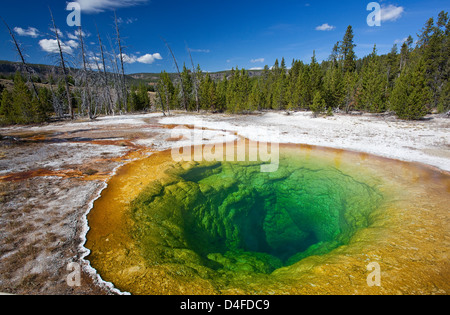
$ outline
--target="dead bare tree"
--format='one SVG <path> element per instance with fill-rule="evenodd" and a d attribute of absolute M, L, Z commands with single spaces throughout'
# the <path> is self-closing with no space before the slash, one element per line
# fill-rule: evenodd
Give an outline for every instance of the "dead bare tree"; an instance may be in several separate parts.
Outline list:
<path fill-rule="evenodd" d="M 49 8 L 53 26 L 53 31 L 54 31 L 58 47 L 60 60 L 60 64 L 63 71 L 63 74 L 68 103 L 69 109 L 69 115 L 72 120 L 74 119 L 74 114 L 73 107 L 72 98 L 69 86 L 68 72 L 64 58 L 64 54 L 62 48 L 60 37 L 51 9 Z"/>
<path fill-rule="evenodd" d="M 104 47 L 103 46 L 101 37 L 97 25 L 96 26 L 99 44 L 101 60 L 102 62 L 102 72 L 101 70 L 100 72 L 100 67 L 98 67 L 99 72 L 103 73 L 103 81 L 104 79 L 106 97 L 108 102 L 109 108 L 109 110 L 114 117 L 114 105 L 112 99 L 111 94 L 108 77 L 106 66 L 104 51 Z M 105 108 L 107 108 L 106 105 Z M 108 110 L 105 111 L 108 112 Z"/>
<path fill-rule="evenodd" d="M 184 85 L 181 73 L 180 72 L 178 64 L 174 54 L 170 46 L 166 40 L 162 37 L 161 38 L 164 42 L 173 58 L 177 71 L 181 84 L 181 88 L 183 100 L 183 105 L 186 111 L 188 111 L 188 107 Z"/>
<path fill-rule="evenodd" d="M 96 119 L 92 107 L 93 99 L 91 91 L 92 91 L 90 79 L 90 68 L 88 64 L 86 53 L 85 45 L 83 35 L 82 27 L 80 25 L 79 30 L 79 38 L 81 53 L 82 69 L 79 73 L 81 74 L 80 82 L 80 86 L 83 87 L 82 92 L 82 100 L 83 108 L 86 108 L 86 110 L 90 119 Z"/>
<path fill-rule="evenodd" d="M 166 116 L 162 97 L 160 90 L 159 84 L 156 85 L 156 90 L 158 94 L 159 97 L 162 110 L 164 116 Z M 170 116 L 170 113 L 169 114 Z"/>
<path fill-rule="evenodd" d="M 54 65 L 51 69 L 51 74 L 49 79 L 49 83 L 48 85 L 52 95 L 52 103 L 55 114 L 61 119 L 64 115 L 64 110 L 56 92 L 55 93 L 54 84 L 55 84 L 54 77 L 57 77 L 57 71 L 55 66 Z"/>
<path fill-rule="evenodd" d="M 187 44 L 186 45 L 187 49 L 189 54 L 192 66 L 192 70 L 194 82 L 194 91 L 196 100 L 196 104 L 197 112 L 200 112 L 199 96 L 198 93 L 199 86 L 197 78 L 196 71 L 192 56 L 191 51 Z"/>
<path fill-rule="evenodd" d="M 35 95 L 39 100 L 39 95 L 36 87 L 33 81 L 32 75 L 32 71 L 31 69 L 26 62 L 20 46 L 8 24 L 6 22 L 2 17 L 0 17 L 8 30 L 13 42 L 14 42 L 16 50 L 19 55 L 21 59 L 22 64 L 27 74 L 28 80 L 31 84 Z"/>
<path fill-rule="evenodd" d="M 124 109 L 125 113 L 127 112 L 128 96 L 128 91 L 127 87 L 126 82 L 124 67 L 124 58 L 123 49 L 121 41 L 119 26 L 116 12 L 114 9 L 115 24 L 116 30 L 117 42 L 119 50 L 119 54 L 121 66 L 122 76 L 122 85 L 124 101 Z"/>
<path fill-rule="evenodd" d="M 112 66 L 112 81 L 114 94 L 110 94 L 114 104 L 119 104 L 122 102 L 121 91 L 123 92 L 122 86 L 122 82 L 118 63 L 118 57 L 114 47 L 112 39 L 108 36 L 109 46 L 110 44 L 111 53 L 107 54 L 109 55 L 110 63 Z M 114 100 L 113 98 L 114 95 Z"/>

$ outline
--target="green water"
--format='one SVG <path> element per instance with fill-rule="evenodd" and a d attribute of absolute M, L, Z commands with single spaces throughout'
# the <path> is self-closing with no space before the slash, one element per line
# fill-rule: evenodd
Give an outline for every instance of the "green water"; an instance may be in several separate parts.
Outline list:
<path fill-rule="evenodd" d="M 382 203 L 382 196 L 375 188 L 344 173 L 329 162 L 311 161 L 298 157 L 282 157 L 277 173 L 261 173 L 259 163 L 201 163 L 186 170 L 182 168 L 173 168 L 171 180 L 153 182 L 132 204 L 132 218 L 135 224 L 130 231 L 142 250 L 142 254 L 150 265 L 186 265 L 205 277 L 218 272 L 222 274 L 245 273 L 270 274 L 276 269 L 294 264 L 311 255 L 322 255 L 348 243 L 356 231 L 370 226 L 370 213 Z"/>

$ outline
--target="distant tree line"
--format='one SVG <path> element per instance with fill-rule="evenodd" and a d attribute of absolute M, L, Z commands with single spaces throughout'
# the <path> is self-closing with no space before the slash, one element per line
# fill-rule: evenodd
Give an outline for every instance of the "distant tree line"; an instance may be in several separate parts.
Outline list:
<path fill-rule="evenodd" d="M 10 89 L 0 86 L 0 121 L 9 124 L 41 123 L 52 117 L 63 117 L 86 116 L 93 119 L 99 115 L 112 115 L 120 113 L 161 109 L 165 114 L 175 110 L 245 113 L 257 110 L 311 110 L 315 115 L 324 114 L 332 115 L 336 111 L 346 112 L 359 111 L 374 113 L 394 112 L 399 118 L 413 120 L 422 118 L 433 110 L 442 113 L 450 111 L 450 87 L 448 79 L 450 71 L 450 23 L 448 13 L 443 11 L 436 18 L 430 18 L 419 33 L 415 44 L 411 35 L 398 47 L 396 43 L 388 54 L 379 55 L 375 45 L 371 54 L 361 59 L 356 58 L 353 28 L 349 26 L 343 39 L 335 44 L 328 59 L 319 63 L 314 52 L 309 64 L 299 60 L 293 60 L 289 68 L 284 58 L 277 60 L 272 67 L 266 66 L 258 77 L 251 77 L 245 69 L 234 68 L 217 81 L 209 74 L 203 72 L 199 65 L 195 68 L 191 55 L 191 68 L 184 65 L 182 71 L 177 66 L 178 76 L 171 76 L 163 70 L 157 83 L 153 86 L 142 83 L 133 87 L 127 82 L 124 69 L 124 56 L 118 21 L 115 15 L 115 40 L 110 40 L 110 50 L 107 51 L 98 32 L 98 50 L 93 57 L 86 49 L 82 28 L 78 31 L 80 52 L 77 61 L 77 70 L 68 66 L 67 55 L 60 46 L 56 58 L 55 74 L 44 84 L 29 68 L 12 31 L 10 34 L 21 57 L 22 67 L 14 77 L 14 87 Z M 54 38 L 60 43 L 57 31 Z M 57 29 L 52 16 L 53 29 Z M 151 99 L 148 91 L 154 92 Z"/>
<path fill-rule="evenodd" d="M 422 118 L 433 110 L 443 113 L 450 110 L 450 87 L 448 79 L 450 71 L 450 26 L 448 13 L 441 12 L 436 21 L 431 17 L 418 35 L 418 40 L 415 46 L 411 35 L 398 47 L 396 43 L 387 55 L 379 55 L 375 45 L 371 54 L 361 59 L 356 59 L 353 28 L 349 26 L 342 41 L 336 43 L 328 60 L 321 63 L 317 61 L 315 52 L 309 64 L 293 59 L 289 70 L 284 59 L 276 61 L 270 69 L 267 65 L 259 77 L 251 78 L 245 69 L 234 68 L 219 81 L 212 80 L 210 75 L 202 72 L 199 67 L 191 71 L 184 65 L 181 82 L 171 82 L 168 74 L 164 71 L 158 84 L 160 92 L 159 102 L 170 109 L 182 109 L 179 87 L 182 83 L 188 97 L 188 110 L 195 110 L 194 79 L 198 81 L 199 107 L 203 110 L 236 113 L 243 113 L 258 110 L 312 110 L 315 114 L 328 113 L 338 110 L 345 112 L 360 111 L 374 113 L 395 112 L 399 118 L 412 120 Z"/>

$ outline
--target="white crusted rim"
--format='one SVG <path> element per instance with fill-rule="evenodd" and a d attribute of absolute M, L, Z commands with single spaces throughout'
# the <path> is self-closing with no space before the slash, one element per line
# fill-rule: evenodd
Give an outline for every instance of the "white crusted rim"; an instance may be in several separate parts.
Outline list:
<path fill-rule="evenodd" d="M 125 165 L 125 163 L 122 163 L 114 169 L 110 176 L 103 183 L 103 188 L 98 189 L 97 195 L 89 204 L 88 208 L 86 212 L 82 217 L 82 231 L 80 236 L 82 241 L 79 248 L 81 255 L 80 262 L 81 260 L 83 270 L 87 272 L 97 283 L 100 287 L 104 288 L 113 293 L 120 295 L 132 295 L 128 292 L 123 292 L 116 288 L 113 283 L 103 280 L 97 270 L 91 266 L 90 262 L 85 258 L 92 252 L 87 248 L 85 247 L 87 240 L 87 235 L 90 229 L 87 217 L 92 210 L 96 201 L 101 197 L 102 193 L 108 186 L 108 182 L 111 178 L 117 174 L 118 169 Z"/>

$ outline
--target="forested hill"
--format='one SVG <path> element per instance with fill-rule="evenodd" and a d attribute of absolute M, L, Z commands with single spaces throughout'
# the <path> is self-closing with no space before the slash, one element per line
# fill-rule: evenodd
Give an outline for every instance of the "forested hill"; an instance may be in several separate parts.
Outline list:
<path fill-rule="evenodd" d="M 161 73 L 138 73 L 134 74 L 130 74 L 129 76 L 137 80 L 148 82 L 157 82 L 161 77 Z M 232 74 L 232 70 L 225 70 L 227 71 L 212 72 L 208 72 L 209 75 L 212 80 L 217 81 L 221 80 L 226 76 L 228 77 Z M 261 70 L 248 70 L 247 72 L 250 78 L 259 77 L 262 75 L 263 71 Z M 169 73 L 169 77 L 173 80 L 177 80 L 178 74 L 176 73 Z M 190 70 L 187 71 L 191 72 Z"/>
<path fill-rule="evenodd" d="M 10 78 L 14 77 L 15 73 L 22 70 L 20 63 L 0 60 L 0 77 L 4 79 Z M 54 67 L 47 65 L 29 64 L 36 76 L 36 78 L 38 77 L 42 80 L 46 80 L 54 71 Z"/>
<path fill-rule="evenodd" d="M 49 65 L 37 64 L 28 64 L 35 76 L 33 80 L 41 82 L 47 82 L 50 77 L 58 77 L 62 71 L 57 67 Z M 22 71 L 22 63 L 0 60 L 0 79 L 13 79 L 17 71 Z M 128 74 L 127 78 L 130 83 L 155 83 L 160 80 L 161 74 L 159 73 L 138 73 L 134 74 Z M 231 70 L 223 71 L 213 73 L 209 73 L 212 79 L 216 81 L 222 79 L 226 75 L 231 75 Z M 261 76 L 262 72 L 261 70 L 250 70 L 248 72 L 250 77 L 257 77 Z M 177 80 L 178 73 L 170 73 L 169 75 L 173 81 Z M 77 71 L 77 69 L 73 69 L 72 71 Z"/>
<path fill-rule="evenodd" d="M 38 64 L 27 64 L 33 74 L 33 81 L 38 82 L 47 83 L 52 77 L 56 82 L 61 78 L 62 71 L 59 67 L 50 65 Z M 0 79 L 8 79 L 12 80 L 17 72 L 23 72 L 23 66 L 20 62 L 15 62 L 0 60 Z M 127 81 L 131 84 L 137 84 L 143 81 L 138 76 L 132 75 L 127 75 L 126 77 Z M 74 74 L 81 70 L 75 68 L 71 68 L 70 71 Z M 111 76 L 114 74 L 110 74 Z"/>

